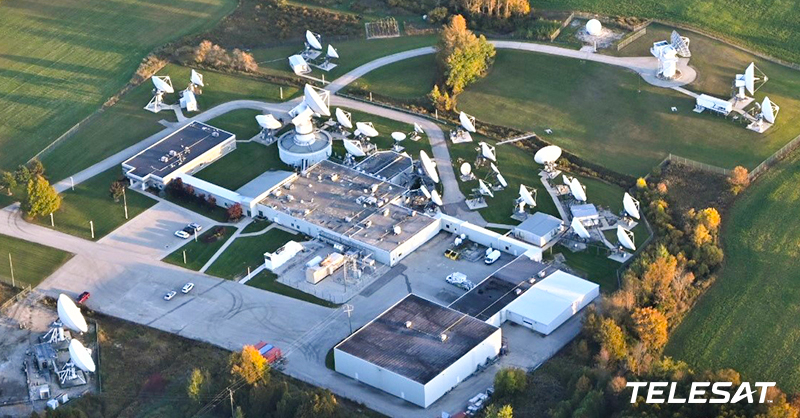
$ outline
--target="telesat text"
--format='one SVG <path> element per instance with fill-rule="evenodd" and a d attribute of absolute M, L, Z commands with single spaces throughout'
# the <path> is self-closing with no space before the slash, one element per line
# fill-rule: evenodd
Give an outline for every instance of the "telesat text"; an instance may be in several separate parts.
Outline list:
<path fill-rule="evenodd" d="M 645 402 L 649 404 L 657 404 L 664 403 L 673 404 L 696 403 L 700 404 L 707 403 L 716 404 L 746 402 L 751 404 L 755 402 L 754 394 L 760 391 L 757 403 L 766 403 L 767 388 L 776 386 L 776 382 L 756 382 L 752 384 L 753 390 L 749 382 L 742 382 L 732 395 L 733 382 L 692 382 L 688 397 L 682 398 L 676 395 L 677 382 L 628 382 L 626 386 L 632 388 L 631 403 L 635 403 L 640 394 L 640 389 L 646 387 L 646 394 L 642 394 L 645 398 Z M 710 397 L 705 395 L 711 393 Z"/>

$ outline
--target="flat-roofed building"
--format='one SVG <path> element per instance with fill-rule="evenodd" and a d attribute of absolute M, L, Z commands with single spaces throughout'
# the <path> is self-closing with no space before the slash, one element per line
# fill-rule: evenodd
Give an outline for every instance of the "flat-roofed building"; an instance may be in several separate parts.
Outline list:
<path fill-rule="evenodd" d="M 540 247 L 543 247 L 559 234 L 563 229 L 563 223 L 560 219 L 542 212 L 536 212 L 512 230 L 512 236 Z"/>

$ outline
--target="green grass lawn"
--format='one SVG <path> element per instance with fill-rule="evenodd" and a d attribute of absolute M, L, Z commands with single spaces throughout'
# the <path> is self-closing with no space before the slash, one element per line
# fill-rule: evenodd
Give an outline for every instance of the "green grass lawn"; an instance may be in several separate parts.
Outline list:
<path fill-rule="evenodd" d="M 163 198 L 172 203 L 221 223 L 224 223 L 228 222 L 227 209 L 219 206 L 210 207 L 207 203 L 200 203 L 196 198 L 188 199 L 175 197 L 169 193 L 163 193 Z"/>
<path fill-rule="evenodd" d="M 254 220 L 243 229 L 242 233 L 252 233 L 261 231 L 265 229 L 270 226 L 272 222 L 265 220 Z"/>
<path fill-rule="evenodd" d="M 13 267 L 14 278 L 17 286 L 28 284 L 35 286 L 49 276 L 71 258 L 73 254 L 53 248 L 4 235 L 0 235 L 0 277 L 4 282 L 11 283 L 11 266 L 9 262 L 9 254 L 11 254 L 11 263 Z"/>
<path fill-rule="evenodd" d="M 214 234 L 218 226 L 211 226 L 198 237 L 198 241 L 192 241 L 165 257 L 162 261 L 189 269 L 199 271 L 224 244 L 230 239 L 236 228 L 231 226 L 220 226 L 224 231 L 223 236 L 215 241 L 211 242 L 205 242 L 204 238 Z M 186 265 L 183 261 L 183 255 L 184 251 L 186 255 Z"/>
<path fill-rule="evenodd" d="M 337 307 L 338 305 L 323 299 L 321 299 L 287 285 L 277 282 L 277 276 L 272 272 L 265 270 L 248 281 L 247 285 L 290 297 L 308 302 L 327 307 Z"/>
<path fill-rule="evenodd" d="M 345 92 L 351 87 L 358 88 L 398 99 L 413 99 L 425 96 L 431 91 L 435 82 L 436 74 L 430 69 L 436 69 L 435 54 L 429 54 L 401 61 L 394 64 L 379 68 L 366 74 L 345 88 Z"/>
<path fill-rule="evenodd" d="M 241 187 L 251 180 L 269 170 L 291 170 L 279 158 L 277 144 L 266 146 L 260 143 L 253 142 L 249 143 L 237 143 L 237 149 L 194 175 L 199 178 L 234 191 Z"/>
<path fill-rule="evenodd" d="M 779 387 L 788 393 L 800 392 L 800 350 L 796 349 L 800 341 L 800 311 L 797 304 L 800 299 L 800 271 L 797 267 L 797 259 L 800 255 L 800 223 L 796 222 L 800 214 L 800 190 L 797 186 L 800 181 L 800 153 L 796 152 L 766 174 L 737 200 L 725 219 L 722 237 L 726 260 L 721 275 L 671 336 L 666 353 L 701 369 L 733 368 L 742 373 L 743 380 L 761 380 L 776 381 Z"/>
<path fill-rule="evenodd" d="M 584 251 L 574 253 L 562 246 L 557 246 L 552 249 L 553 254 L 563 254 L 566 260 L 566 264 L 572 268 L 578 271 L 589 280 L 600 285 L 602 293 L 610 293 L 618 289 L 618 284 L 616 272 L 622 264 L 607 258 L 607 252 L 601 248 L 599 252 L 596 248 L 591 248 Z M 545 259 L 553 259 L 549 251 L 545 253 Z"/>
<path fill-rule="evenodd" d="M 236 134 L 237 140 L 243 141 L 251 138 L 260 133 L 261 129 L 255 119 L 256 116 L 262 114 L 259 110 L 239 109 L 227 113 L 206 122 L 211 125 Z"/>
<path fill-rule="evenodd" d="M 0 120 L 4 121 L 0 128 L 0 169 L 11 169 L 28 160 L 75 124 L 98 108 L 129 80 L 142 58 L 155 47 L 188 34 L 208 29 L 234 9 L 237 3 L 230 0 L 189 0 L 178 3 L 164 0 L 142 2 L 130 0 L 111 2 L 96 0 L 67 0 L 55 2 L 40 0 L 8 0 L 0 3 L 0 34 L 3 40 L 0 50 Z M 96 144 L 101 145 L 110 138 L 97 138 Z"/>
<path fill-rule="evenodd" d="M 124 215 L 123 199 L 115 203 L 109 192 L 109 188 L 112 182 L 122 177 L 119 167 L 114 167 L 82 183 L 75 186 L 75 190 L 68 190 L 62 194 L 62 203 L 60 209 L 54 213 L 54 221 L 56 230 L 87 239 L 91 239 L 90 221 L 94 223 L 95 240 L 101 238 L 127 222 Z M 132 219 L 154 205 L 156 201 L 136 192 L 127 190 L 126 194 L 129 219 Z M 35 222 L 41 225 L 51 227 L 49 216 L 36 218 Z"/>
<path fill-rule="evenodd" d="M 253 270 L 264 263 L 264 253 L 275 251 L 290 240 L 302 240 L 302 236 L 292 234 L 280 229 L 273 229 L 266 233 L 255 237 L 237 238 L 215 262 L 209 268 L 205 273 L 227 279 L 234 280 L 246 276 L 248 267 Z"/>

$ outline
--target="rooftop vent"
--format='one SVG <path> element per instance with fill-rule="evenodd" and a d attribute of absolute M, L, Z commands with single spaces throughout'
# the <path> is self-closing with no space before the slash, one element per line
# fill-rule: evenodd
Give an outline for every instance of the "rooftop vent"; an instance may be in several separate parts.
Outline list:
<path fill-rule="evenodd" d="M 216 131 L 213 131 L 211 135 L 213 136 L 211 137 L 219 137 L 219 132 L 215 130 Z"/>
<path fill-rule="evenodd" d="M 338 173 L 332 173 L 330 176 L 331 181 L 335 182 L 338 181 L 339 177 Z"/>
<path fill-rule="evenodd" d="M 519 296 L 522 292 L 522 289 L 518 288 L 516 288 L 514 292 L 515 292 L 515 294 Z"/>
<path fill-rule="evenodd" d="M 443 333 L 441 335 L 440 333 L 440 338 L 441 342 L 445 342 L 446 341 L 448 337 L 447 334 Z"/>
<path fill-rule="evenodd" d="M 546 271 L 544 270 L 542 270 L 537 274 L 539 278 L 544 278 L 546 274 Z"/>
<path fill-rule="evenodd" d="M 396 235 L 400 235 L 402 232 L 401 226 L 397 225 L 393 227 L 393 233 Z"/>
<path fill-rule="evenodd" d="M 409 329 L 411 329 L 413 324 L 412 321 L 406 321 L 405 323 L 405 327 Z"/>
<path fill-rule="evenodd" d="M 391 213 L 390 214 L 390 210 L 391 209 L 387 208 L 383 211 L 383 216 L 385 217 L 389 217 Z"/>

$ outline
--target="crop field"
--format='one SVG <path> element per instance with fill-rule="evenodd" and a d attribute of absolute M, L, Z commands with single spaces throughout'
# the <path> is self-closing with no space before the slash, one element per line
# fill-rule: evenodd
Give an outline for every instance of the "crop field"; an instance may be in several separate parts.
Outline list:
<path fill-rule="evenodd" d="M 13 267 L 14 278 L 18 287 L 24 284 L 37 285 L 70 259 L 73 254 L 53 248 L 4 235 L 0 235 L 0 279 L 4 282 L 11 283 L 11 266 L 9 262 L 9 254 L 11 254 L 11 263 Z"/>
<path fill-rule="evenodd" d="M 720 276 L 672 335 L 666 350 L 667 355 L 686 361 L 694 367 L 712 369 L 733 368 L 742 373 L 743 380 L 776 381 L 779 387 L 788 393 L 800 392 L 800 352 L 796 349 L 800 341 L 800 312 L 797 308 L 797 302 L 800 298 L 800 272 L 797 267 L 797 260 L 800 255 L 800 224 L 796 221 L 800 215 L 800 189 L 796 186 L 800 180 L 800 153 L 796 152 L 765 175 L 739 198 L 724 220 L 722 235 L 726 261 Z"/>
<path fill-rule="evenodd" d="M 111 2 L 96 0 L 67 0 L 55 2 L 43 0 L 8 0 L 0 3 L 0 34 L 3 40 L 0 50 L 0 129 L 0 169 L 11 169 L 28 160 L 75 124 L 98 108 L 130 79 L 141 59 L 155 47 L 188 34 L 208 28 L 236 7 L 236 2 L 231 0 L 189 0 L 178 3 L 165 0 L 142 2 L 130 0 Z"/>

